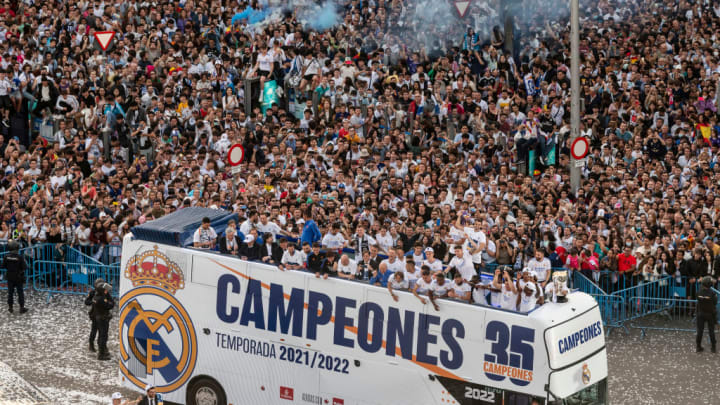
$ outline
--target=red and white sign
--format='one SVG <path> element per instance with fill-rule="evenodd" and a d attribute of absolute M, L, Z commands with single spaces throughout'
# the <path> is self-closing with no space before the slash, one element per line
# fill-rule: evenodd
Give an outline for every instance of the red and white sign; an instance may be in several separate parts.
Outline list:
<path fill-rule="evenodd" d="M 344 400 L 339 398 L 333 398 L 332 405 L 344 405 Z"/>
<path fill-rule="evenodd" d="M 280 387 L 280 398 L 283 399 L 290 400 L 294 400 L 294 389 L 289 387 L 281 386 Z"/>
<path fill-rule="evenodd" d="M 243 162 L 244 156 L 244 148 L 239 144 L 235 144 L 230 147 L 228 154 L 228 163 L 232 166 L 236 166 Z"/>
<path fill-rule="evenodd" d="M 94 35 L 95 38 L 103 51 L 106 51 L 115 35 L 115 31 L 108 31 L 104 32 L 95 32 Z"/>
<path fill-rule="evenodd" d="M 577 137 L 571 146 L 571 154 L 574 159 L 583 159 L 588 154 L 589 148 L 589 144 L 587 138 L 583 137 Z"/>
<path fill-rule="evenodd" d="M 470 8 L 471 0 L 455 0 L 454 5 L 458 13 L 461 18 L 464 18 L 467 12 Z"/>

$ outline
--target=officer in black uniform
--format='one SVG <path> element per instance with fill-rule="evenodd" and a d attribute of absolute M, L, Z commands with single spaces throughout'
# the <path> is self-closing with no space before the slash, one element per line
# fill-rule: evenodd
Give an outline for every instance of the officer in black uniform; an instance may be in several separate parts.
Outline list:
<path fill-rule="evenodd" d="M 716 339 L 714 331 L 715 324 L 717 320 L 717 297 L 710 288 L 712 285 L 712 280 L 708 275 L 702 279 L 702 285 L 701 289 L 697 294 L 697 332 L 696 341 L 697 347 L 696 351 L 701 352 L 705 349 L 701 346 L 704 327 L 707 322 L 711 345 L 711 352 L 716 353 Z"/>
<path fill-rule="evenodd" d="M 89 350 L 92 352 L 96 352 L 94 343 L 97 335 L 98 334 L 97 323 L 94 316 L 93 305 L 93 301 L 97 290 L 105 283 L 105 279 L 99 278 L 94 282 L 94 289 L 90 291 L 88 295 L 85 300 L 85 305 L 91 307 L 88 314 L 91 321 L 91 329 L 89 339 Z"/>
<path fill-rule="evenodd" d="M 107 349 L 108 332 L 109 328 L 109 322 L 112 316 L 111 311 L 114 306 L 114 301 L 111 296 L 112 285 L 105 283 L 95 292 L 93 299 L 93 307 L 92 309 L 98 332 L 98 360 L 110 360 L 110 356 Z"/>
<path fill-rule="evenodd" d="M 25 281 L 25 276 L 26 264 L 24 258 L 18 253 L 19 245 L 16 241 L 9 241 L 8 246 L 9 251 L 4 257 L 2 267 L 6 269 L 6 277 L 8 284 L 8 308 L 9 312 L 13 313 L 14 297 L 14 291 L 17 290 L 18 299 L 21 314 L 26 312 L 23 285 Z"/>

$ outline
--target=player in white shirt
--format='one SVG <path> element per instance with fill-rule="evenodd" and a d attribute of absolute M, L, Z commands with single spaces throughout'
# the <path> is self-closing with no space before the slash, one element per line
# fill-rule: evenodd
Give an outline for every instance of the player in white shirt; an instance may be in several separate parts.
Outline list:
<path fill-rule="evenodd" d="M 421 274 L 421 278 L 416 281 L 415 286 L 412 291 L 414 296 L 418 298 L 422 304 L 426 304 L 428 301 L 421 297 L 420 294 L 424 295 L 428 295 L 431 290 L 433 282 L 430 269 L 425 266 L 423 266 Z"/>
<path fill-rule="evenodd" d="M 472 288 L 472 302 L 482 305 L 489 305 L 487 298 L 487 291 L 492 284 L 485 285 L 481 283 L 479 277 L 475 277 L 471 280 Z"/>
<path fill-rule="evenodd" d="M 470 302 L 472 288 L 469 283 L 465 281 L 460 273 L 456 273 L 453 281 L 451 284 L 451 288 L 448 293 L 449 297 L 465 301 Z"/>
<path fill-rule="evenodd" d="M 355 279 L 357 272 L 357 262 L 349 258 L 348 254 L 343 254 L 340 259 L 337 266 L 338 274 L 339 277 L 349 279 Z"/>
<path fill-rule="evenodd" d="M 554 302 L 552 303 L 560 302 L 564 302 L 567 300 L 566 296 L 569 292 L 567 286 L 567 272 L 563 271 L 554 273 L 552 282 L 547 283 L 544 290 L 545 296 L 545 301 Z"/>
<path fill-rule="evenodd" d="M 395 249 L 390 249 L 388 252 L 388 258 L 382 261 L 381 263 L 386 263 L 389 271 L 396 272 L 404 272 L 406 268 L 404 260 L 399 259 Z"/>
<path fill-rule="evenodd" d="M 451 260 L 448 267 L 445 271 L 446 273 L 453 269 L 461 274 L 464 280 L 468 281 L 472 279 L 473 275 L 478 275 L 473 265 L 472 260 L 464 251 L 462 245 L 457 244 L 454 249 L 455 255 Z"/>
<path fill-rule="evenodd" d="M 438 273 L 435 278 L 432 282 L 429 289 L 428 294 L 430 300 L 434 307 L 436 311 L 439 311 L 439 307 L 436 301 L 437 298 L 444 298 L 448 296 L 448 292 L 452 289 L 451 283 L 447 282 L 444 273 Z"/>
<path fill-rule="evenodd" d="M 522 289 L 519 289 L 518 300 L 517 304 L 519 312 L 527 313 L 533 310 L 542 300 L 539 287 L 536 282 L 527 282 Z M 520 284 L 520 280 L 518 280 L 518 287 Z"/>
<path fill-rule="evenodd" d="M 528 261 L 527 266 L 530 270 L 536 274 L 538 283 L 544 288 L 550 279 L 552 267 L 549 259 L 545 258 L 544 253 L 541 249 L 535 249 L 535 257 Z"/>
<path fill-rule="evenodd" d="M 499 300 L 500 308 L 515 311 L 517 308 L 517 290 L 507 269 L 507 268 L 502 271 L 502 281 L 497 276 L 493 282 L 493 288 L 501 290 Z"/>
<path fill-rule="evenodd" d="M 405 280 L 403 272 L 395 272 L 392 276 L 388 283 L 387 287 L 389 292 L 392 297 L 397 303 L 399 297 L 392 290 L 407 290 L 409 284 L 407 280 Z"/>
<path fill-rule="evenodd" d="M 273 235 L 273 238 L 277 238 L 277 235 L 282 233 L 282 228 L 274 222 L 268 220 L 267 215 L 261 213 L 260 218 L 260 222 L 256 224 L 256 227 L 261 234 L 270 233 Z"/>
<path fill-rule="evenodd" d="M 422 265 L 427 267 L 435 274 L 443 270 L 443 266 L 442 262 L 434 257 L 434 251 L 432 247 L 427 247 L 425 250 L 426 259 L 423 261 Z"/>
<path fill-rule="evenodd" d="M 404 279 L 408 282 L 410 290 L 414 289 L 415 284 L 418 279 L 421 278 L 421 271 L 416 267 L 415 263 L 412 259 L 408 259 L 405 263 Z"/>
<path fill-rule="evenodd" d="M 464 227 L 466 237 L 467 235 L 466 244 L 466 248 L 471 255 L 474 267 L 478 270 L 482 262 L 482 252 L 484 251 L 487 244 L 487 239 L 485 234 L 482 230 L 482 221 L 476 220 L 472 227 Z"/>
<path fill-rule="evenodd" d="M 414 248 L 412 255 L 410 257 L 414 262 L 417 270 L 419 271 L 425 258 L 425 256 L 421 244 L 416 244 Z"/>
<path fill-rule="evenodd" d="M 329 249 L 341 249 L 347 246 L 347 241 L 343 235 L 339 231 L 339 225 L 336 223 L 331 226 L 331 231 L 324 236 L 322 240 L 322 247 Z"/>
<path fill-rule="evenodd" d="M 281 259 L 281 263 L 278 267 L 282 270 L 298 270 L 303 269 L 305 260 L 305 256 L 303 252 L 296 249 L 295 244 L 290 243 L 288 246 Z"/>

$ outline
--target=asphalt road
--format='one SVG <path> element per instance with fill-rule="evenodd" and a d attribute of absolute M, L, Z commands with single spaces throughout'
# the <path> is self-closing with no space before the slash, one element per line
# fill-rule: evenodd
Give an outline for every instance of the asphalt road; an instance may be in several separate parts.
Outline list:
<path fill-rule="evenodd" d="M 60 296 L 52 298 L 48 305 L 45 295 L 30 293 L 28 299 L 29 314 L 8 313 L 6 309 L 7 291 L 0 291 L 0 360 L 29 384 L 37 388 L 45 398 L 41 403 L 64 404 L 108 404 L 112 392 L 119 391 L 134 399 L 139 393 L 120 387 L 117 360 L 100 362 L 88 351 L 86 342 L 89 328 L 89 320 L 82 296 Z M 644 338 L 639 329 L 630 329 L 628 334 L 616 328 L 608 338 L 609 387 L 611 404 L 646 404 L 671 405 L 720 404 L 720 355 L 709 354 L 709 344 L 705 344 L 707 350 L 703 353 L 695 353 L 694 333 L 687 332 L 648 331 Z M 117 353 L 118 345 L 116 328 L 110 327 L 110 353 Z M 667 322 L 663 318 L 642 320 L 648 326 Z M 692 328 L 690 321 L 674 322 L 675 327 Z M 11 392 L 28 392 L 26 387 L 16 386 Z M 0 405 L 11 402 L 4 401 L 0 391 Z"/>

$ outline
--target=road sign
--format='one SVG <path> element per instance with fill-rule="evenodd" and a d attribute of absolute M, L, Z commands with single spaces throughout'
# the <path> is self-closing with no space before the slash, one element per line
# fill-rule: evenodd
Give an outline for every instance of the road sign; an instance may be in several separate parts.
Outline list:
<path fill-rule="evenodd" d="M 586 159 L 579 159 L 574 161 L 574 167 L 578 168 L 582 168 L 585 167 L 586 161 Z"/>
<path fill-rule="evenodd" d="M 94 35 L 95 38 L 103 51 L 106 51 L 115 35 L 115 31 L 108 31 L 104 32 L 95 32 Z"/>
<path fill-rule="evenodd" d="M 467 12 L 470 8 L 471 0 L 455 0 L 454 5 L 458 13 L 461 18 L 464 18 Z"/>
<path fill-rule="evenodd" d="M 244 157 L 244 148 L 239 144 L 235 144 L 230 147 L 228 154 L 228 163 L 232 166 L 238 166 L 243 161 Z"/>
<path fill-rule="evenodd" d="M 589 148 L 589 144 L 587 138 L 581 136 L 575 139 L 571 146 L 571 154 L 573 158 L 578 160 L 584 158 L 588 154 Z"/>

